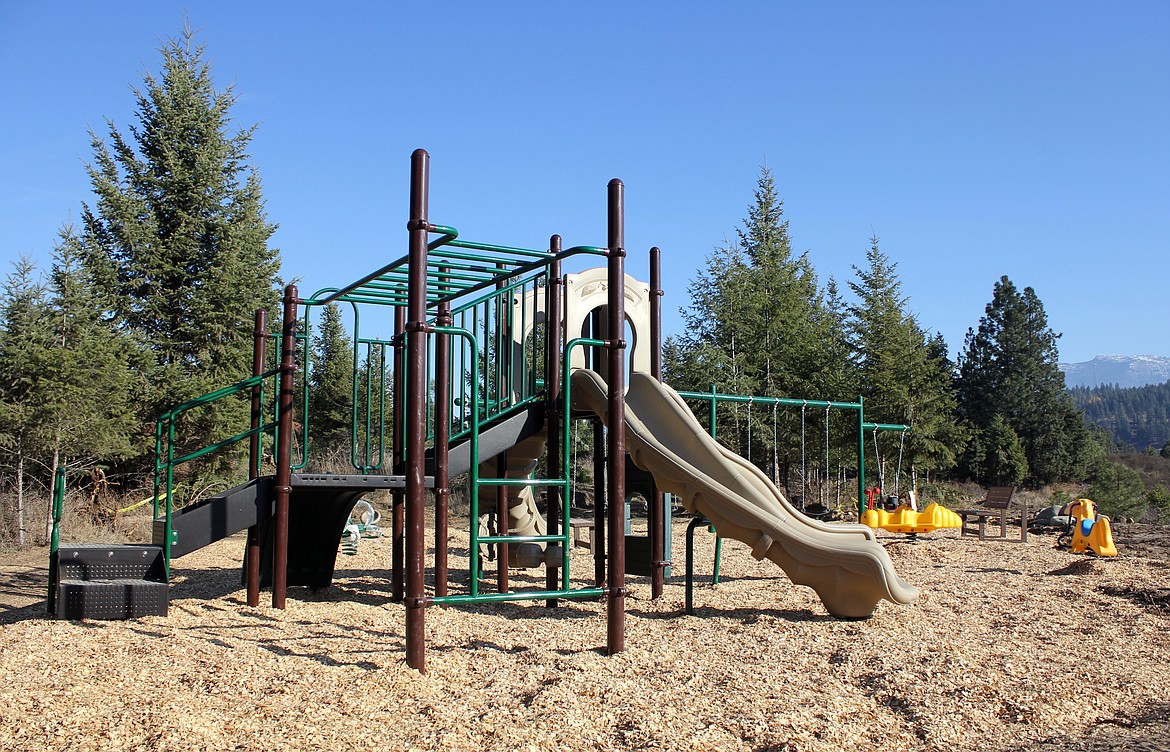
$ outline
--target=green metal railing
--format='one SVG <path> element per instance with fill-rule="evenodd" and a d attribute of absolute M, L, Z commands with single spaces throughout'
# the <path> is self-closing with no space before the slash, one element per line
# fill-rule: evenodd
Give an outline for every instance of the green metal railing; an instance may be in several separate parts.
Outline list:
<path fill-rule="evenodd" d="M 567 478 L 535 480 L 478 478 L 478 436 L 483 424 L 540 401 L 547 327 L 538 325 L 536 301 L 542 301 L 550 262 L 576 255 L 605 255 L 605 248 L 578 245 L 558 253 L 463 241 L 454 228 L 436 225 L 430 231 L 440 235 L 429 243 L 426 304 L 433 313 L 441 302 L 451 305 L 452 326 L 429 326 L 434 333 L 454 336 L 460 343 L 449 359 L 452 407 L 448 432 L 451 442 L 471 440 L 473 520 L 477 515 L 480 488 L 505 486 L 568 487 Z M 309 454 L 311 311 L 331 303 L 350 303 L 353 313 L 354 364 L 352 385 L 351 464 L 362 474 L 384 471 L 389 439 L 387 428 L 390 374 L 404 373 L 405 347 L 395 347 L 396 341 L 363 335 L 360 308 L 369 304 L 402 308 L 407 304 L 408 258 L 404 256 L 346 287 L 322 289 L 304 301 L 304 318 L 295 335 L 299 364 L 300 394 L 294 405 L 300 424 L 300 457 L 294 457 L 293 471 L 305 468 Z M 156 423 L 153 514 L 164 521 L 164 558 L 169 576 L 172 543 L 176 468 L 256 436 L 275 435 L 280 418 L 278 401 L 279 385 L 267 387 L 268 379 L 278 380 L 278 367 L 201 396 L 170 409 Z M 180 448 L 179 427 L 187 413 L 259 388 L 262 424 L 200 448 Z M 478 543 L 536 542 L 561 544 L 563 555 L 563 591 L 479 595 L 475 576 L 470 596 L 451 596 L 453 604 L 464 599 L 512 600 L 601 595 L 598 589 L 568 591 L 569 509 L 565 504 L 563 534 L 552 536 L 478 536 L 478 526 L 473 524 L 472 559 L 478 559 Z M 434 379 L 434 336 L 428 338 L 426 373 Z M 425 416 L 433 424 L 433 392 L 428 389 Z M 280 363 L 280 343 L 278 339 L 274 360 Z M 429 424 L 428 441 L 433 441 L 435 427 Z M 534 301 L 533 305 L 516 305 L 517 301 Z M 472 572 L 478 571 L 478 560 L 472 561 Z"/>
<path fill-rule="evenodd" d="M 160 517 L 160 502 L 166 501 L 162 513 L 164 521 L 164 539 L 163 543 L 164 563 L 169 577 L 171 553 L 174 535 L 172 518 L 174 505 L 174 472 L 176 467 L 211 454 L 241 441 L 266 434 L 272 434 L 275 438 L 276 418 L 270 423 L 264 423 L 224 439 L 188 452 L 176 457 L 177 423 L 182 416 L 191 411 L 254 389 L 259 389 L 261 406 L 264 402 L 265 382 L 269 379 L 276 379 L 279 375 L 279 369 L 274 369 L 195 398 L 173 408 L 159 418 L 156 425 L 156 432 L 153 515 L 156 520 Z M 278 388 L 274 387 L 271 393 L 278 394 Z"/>
<path fill-rule="evenodd" d="M 437 596 L 433 598 L 433 603 L 448 605 L 483 602 L 511 602 L 516 601 L 600 597 L 605 591 L 601 588 L 571 588 L 569 560 L 571 540 L 570 511 L 569 504 L 562 505 L 562 522 L 559 534 L 534 535 L 480 535 L 477 522 L 480 512 L 480 489 L 488 487 L 554 487 L 569 488 L 569 478 L 532 479 L 480 478 L 478 463 L 478 444 L 481 422 L 481 410 L 472 410 L 467 431 L 472 460 L 469 475 L 470 498 L 469 593 L 462 595 Z M 510 543 L 554 543 L 560 546 L 560 588 L 556 590 L 532 590 L 502 593 L 479 593 L 480 545 L 506 544 Z M 435 333 L 460 337 L 473 354 L 470 358 L 470 403 L 488 407 L 489 402 L 480 399 L 480 360 L 478 350 L 478 340 L 472 330 L 462 327 L 435 326 Z M 599 342 L 594 340 L 575 340 L 571 346 Z M 569 405 L 570 391 L 566 380 L 565 405 Z M 564 451 L 568 456 L 568 444 Z"/>
<path fill-rule="evenodd" d="M 538 380 L 547 330 L 536 325 L 535 306 L 520 305 L 518 317 L 514 300 L 537 300 L 546 288 L 547 279 L 543 269 L 539 274 L 509 281 L 487 294 L 453 309 L 451 313 L 453 328 L 470 332 L 478 343 L 484 343 L 483 350 L 466 340 L 451 352 L 448 377 L 452 386 L 452 401 L 450 441 L 463 441 L 471 431 L 469 419 L 472 412 L 478 413 L 482 424 L 539 400 Z M 433 348 L 428 351 L 428 372 L 432 372 Z M 471 378 L 477 385 L 476 397 L 470 394 Z M 471 376 L 470 361 L 476 361 L 475 376 Z M 514 335 L 521 333 L 518 344 Z"/>

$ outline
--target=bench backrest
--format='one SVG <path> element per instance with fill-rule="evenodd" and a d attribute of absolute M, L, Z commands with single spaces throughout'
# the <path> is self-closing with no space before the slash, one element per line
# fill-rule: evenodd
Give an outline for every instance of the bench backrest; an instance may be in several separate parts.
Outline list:
<path fill-rule="evenodd" d="M 982 502 L 983 505 L 990 508 L 1000 508 L 1007 509 L 1011 504 L 1015 489 L 1014 487 L 992 487 L 988 492 L 985 498 Z"/>

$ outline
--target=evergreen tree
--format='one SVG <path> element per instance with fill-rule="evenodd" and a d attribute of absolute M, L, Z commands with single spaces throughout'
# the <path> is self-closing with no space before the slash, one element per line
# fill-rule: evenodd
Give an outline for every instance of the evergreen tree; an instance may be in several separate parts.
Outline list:
<path fill-rule="evenodd" d="M 76 468 L 126 457 L 133 453 L 131 434 L 136 425 L 132 395 L 134 379 L 130 361 L 132 354 L 131 343 L 102 322 L 97 296 L 81 262 L 81 242 L 71 226 L 64 226 L 53 254 L 54 262 L 50 280 L 48 306 L 52 321 L 53 345 L 47 352 L 43 382 L 45 428 L 49 432 L 51 457 L 48 464 L 51 475 L 61 463 Z"/>
<path fill-rule="evenodd" d="M 45 447 L 45 429 L 44 402 L 41 378 L 44 373 L 45 354 L 52 345 L 51 321 L 45 298 L 45 288 L 34 276 L 36 267 L 28 258 L 21 258 L 6 279 L 0 304 L 0 447 L 13 487 L 12 508 L 4 510 L 15 528 L 15 539 L 19 546 L 30 542 L 26 525 L 26 501 L 36 459 Z"/>
<path fill-rule="evenodd" d="M 187 29 L 181 37 L 162 44 L 162 75 L 147 74 L 143 90 L 137 90 L 137 125 L 130 128 L 129 139 L 109 122 L 108 144 L 92 133 L 93 162 L 87 166 L 96 200 L 83 208 L 85 265 L 106 297 L 104 303 L 113 326 L 135 338 L 145 350 L 145 393 L 137 400 L 147 419 L 199 394 L 247 377 L 250 373 L 253 313 L 257 307 L 275 308 L 278 253 L 267 244 L 276 227 L 265 217 L 259 178 L 249 165 L 247 149 L 255 127 L 230 132 L 230 109 L 236 99 L 231 89 L 215 90 L 203 46 L 193 46 L 193 33 Z M 246 399 L 220 404 L 195 418 L 195 437 L 203 444 L 230 425 L 232 434 L 247 422 Z"/>
<path fill-rule="evenodd" d="M 668 342 L 664 350 L 665 368 L 675 388 L 706 391 L 713 383 L 719 391 L 743 395 L 791 396 L 820 394 L 829 380 L 824 367 L 831 324 L 819 290 L 817 276 L 806 254 L 794 256 L 783 210 L 771 171 L 763 166 L 757 181 L 755 199 L 742 228 L 736 230 L 736 241 L 716 249 L 707 262 L 707 270 L 690 285 L 691 305 L 681 311 L 687 327 L 686 334 Z M 749 423 L 745 407 L 734 405 L 720 406 L 718 435 L 742 453 L 746 452 L 750 424 L 753 461 L 769 456 L 775 478 L 781 469 L 799 458 L 799 420 L 786 420 L 774 443 L 771 421 L 758 420 L 758 411 Z M 790 447 L 782 455 L 778 447 Z"/>
<path fill-rule="evenodd" d="M 871 237 L 871 245 L 866 255 L 868 264 L 865 268 L 853 267 L 858 279 L 848 285 L 858 300 L 849 310 L 847 325 L 853 347 L 853 357 L 857 367 L 860 390 L 866 400 L 867 418 L 876 422 L 901 423 L 908 421 L 910 384 L 909 371 L 914 365 L 916 339 L 917 327 L 905 309 L 908 299 L 902 294 L 901 283 L 896 274 L 896 265 L 881 251 L 876 237 Z"/>
<path fill-rule="evenodd" d="M 986 432 L 995 416 L 1002 416 L 1018 436 L 1028 461 L 1029 479 L 1034 483 L 1083 479 L 1088 470 L 1085 457 L 1091 443 L 1083 420 L 1064 388 L 1064 377 L 1058 366 L 1057 335 L 1049 328 L 1042 304 L 1033 289 L 1027 288 L 1021 293 L 1005 275 L 995 286 L 992 298 L 976 332 L 969 330 L 959 372 L 959 401 L 962 415 L 975 430 Z M 968 473 L 978 478 L 972 467 L 967 466 Z"/>
<path fill-rule="evenodd" d="M 53 253 L 54 263 L 47 287 L 33 280 L 34 266 L 23 259 L 8 279 L 2 309 L 4 326 L 0 341 L 0 448 L 10 458 L 15 487 L 14 513 L 17 520 L 17 541 L 24 542 L 24 493 L 33 480 L 48 488 L 59 465 L 75 470 L 131 455 L 130 432 L 134 423 L 131 401 L 132 374 L 128 362 L 129 344 L 102 322 L 92 288 L 79 262 L 79 241 L 71 227 L 64 227 Z"/>
<path fill-rule="evenodd" d="M 312 341 L 308 419 L 311 440 L 314 446 L 313 454 L 319 456 L 349 445 L 351 427 L 353 423 L 354 353 L 352 344 L 345 330 L 340 309 L 334 302 L 323 308 L 317 332 Z"/>
<path fill-rule="evenodd" d="M 866 418 L 875 422 L 908 424 L 914 428 L 906 437 L 906 465 L 914 476 L 918 471 L 945 470 L 953 466 L 961 439 L 954 427 L 955 399 L 945 343 L 939 336 L 930 340 L 907 309 L 908 298 L 903 295 L 896 265 L 880 248 L 877 236 L 871 239 L 866 268 L 854 267 L 858 280 L 849 284 L 858 302 L 849 308 L 850 318 L 845 322 L 850 336 L 861 392 L 865 398 Z"/>
<path fill-rule="evenodd" d="M 1014 486 L 1020 484 L 1028 475 L 1027 458 L 1018 436 L 1003 416 L 996 415 L 982 435 L 979 443 L 982 454 L 982 473 L 988 484 L 995 486 Z"/>
<path fill-rule="evenodd" d="M 1118 462 L 1103 460 L 1095 470 L 1089 493 L 1090 497 L 1099 505 L 1102 513 L 1111 516 L 1141 517 L 1147 509 L 1147 491 L 1138 472 Z"/>

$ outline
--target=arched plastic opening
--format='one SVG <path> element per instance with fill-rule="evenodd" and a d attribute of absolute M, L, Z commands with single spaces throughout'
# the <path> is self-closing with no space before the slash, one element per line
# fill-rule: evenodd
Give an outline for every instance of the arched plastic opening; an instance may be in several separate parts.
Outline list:
<path fill-rule="evenodd" d="M 603 266 L 577 274 L 565 275 L 565 321 L 566 341 L 581 336 L 597 336 L 590 324 L 595 312 L 601 311 L 600 321 L 606 322 L 605 311 L 608 305 L 608 272 Z M 650 305 L 650 285 L 625 275 L 625 331 L 623 335 L 627 343 L 627 370 L 649 372 L 651 368 Z M 579 348 L 570 353 L 572 368 L 587 368 L 585 351 Z M 595 369 L 604 374 L 604 369 Z"/>

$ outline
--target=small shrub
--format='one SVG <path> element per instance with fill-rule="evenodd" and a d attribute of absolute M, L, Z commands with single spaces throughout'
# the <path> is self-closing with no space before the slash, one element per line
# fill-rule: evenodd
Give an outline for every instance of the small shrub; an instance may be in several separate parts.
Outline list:
<path fill-rule="evenodd" d="M 1124 465 L 1113 462 L 1104 462 L 1095 473 L 1090 490 L 1090 497 L 1097 503 L 1104 514 L 1115 518 L 1124 517 L 1138 519 L 1145 514 L 1147 507 L 1145 487 L 1138 472 Z"/>
<path fill-rule="evenodd" d="M 1158 516 L 1160 520 L 1165 520 L 1170 519 L 1170 488 L 1162 485 L 1155 485 L 1148 489 L 1146 495 L 1146 500 L 1150 507 Z"/>

